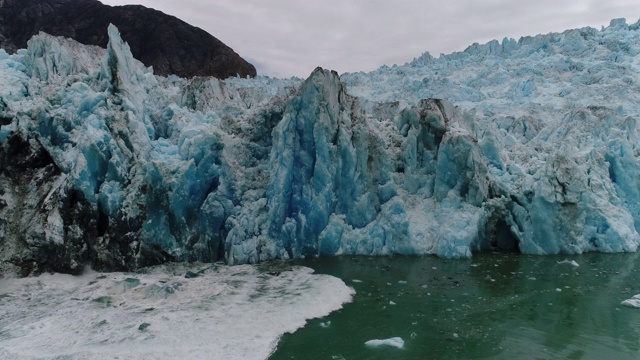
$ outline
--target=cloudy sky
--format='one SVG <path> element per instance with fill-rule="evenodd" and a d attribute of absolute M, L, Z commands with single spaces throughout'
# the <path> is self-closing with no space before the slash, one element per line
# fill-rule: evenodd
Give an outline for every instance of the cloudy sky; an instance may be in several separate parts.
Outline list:
<path fill-rule="evenodd" d="M 259 74 L 280 77 L 300 76 L 306 78 L 317 65 L 340 72 L 369 71 L 382 65 L 404 64 L 428 50 L 433 56 L 462 50 L 475 42 L 484 43 L 493 39 L 514 38 L 587 26 L 599 28 L 614 18 L 625 17 L 630 25 L 640 19 L 640 0 L 632 0 L 378 0 L 102 0 L 107 5 L 141 4 L 175 16 L 210 33 L 231 47 L 243 57 L 255 65 Z"/>

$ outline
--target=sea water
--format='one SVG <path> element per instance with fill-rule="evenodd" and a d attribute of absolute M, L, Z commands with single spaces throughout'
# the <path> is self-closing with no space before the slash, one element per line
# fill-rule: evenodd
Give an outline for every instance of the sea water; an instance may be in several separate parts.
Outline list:
<path fill-rule="evenodd" d="M 640 293 L 640 254 L 588 254 L 577 256 L 529 256 L 513 254 L 476 254 L 472 259 L 444 260 L 433 257 L 341 257 L 237 266 L 202 264 L 172 264 L 144 269 L 136 273 L 97 273 L 89 271 L 82 276 L 50 275 L 19 279 L 0 279 L 0 359 L 34 360 L 53 359 L 77 360 L 186 359 L 497 359 L 640 359 L 640 310 L 624 306 L 620 303 Z"/>
<path fill-rule="evenodd" d="M 475 254 L 471 260 L 444 260 L 433 257 L 341 257 L 299 261 L 298 263 L 315 269 L 317 273 L 329 274 L 340 278 L 356 290 L 353 302 L 327 317 L 311 320 L 304 328 L 282 338 L 271 360 L 296 359 L 640 359 L 640 310 L 622 306 L 621 302 L 640 292 L 640 254 L 587 254 L 576 256 L 532 256 L 513 254 Z"/>

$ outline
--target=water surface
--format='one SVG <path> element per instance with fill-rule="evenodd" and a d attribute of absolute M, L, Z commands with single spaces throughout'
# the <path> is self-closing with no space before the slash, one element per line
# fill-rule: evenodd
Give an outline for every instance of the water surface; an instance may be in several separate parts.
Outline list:
<path fill-rule="evenodd" d="M 285 263 L 259 265 L 221 266 L 209 264 L 170 264 L 142 269 L 135 273 L 100 273 L 88 272 L 82 276 L 50 274 L 26 278 L 0 278 L 0 360 L 173 360 L 178 359 L 199 360 L 261 360 L 267 358 L 274 349 L 281 334 L 294 331 L 305 324 L 306 319 L 324 316 L 351 300 L 353 291 L 336 277 L 312 274 L 313 269 L 291 266 Z"/>
<path fill-rule="evenodd" d="M 283 337 L 271 359 L 582 359 L 640 359 L 640 310 L 621 306 L 620 302 L 640 292 L 640 254 L 588 254 L 576 256 L 532 256 L 508 254 L 478 254 L 469 260 L 444 260 L 433 257 L 341 257 L 301 261 L 297 263 L 340 278 L 356 290 L 354 301 L 338 311 L 324 318 L 312 320 L 301 330 Z M 400 337 L 405 341 L 404 348 L 364 346 L 367 340 Z M 559 262 L 566 259 L 575 260 L 579 266 Z"/>

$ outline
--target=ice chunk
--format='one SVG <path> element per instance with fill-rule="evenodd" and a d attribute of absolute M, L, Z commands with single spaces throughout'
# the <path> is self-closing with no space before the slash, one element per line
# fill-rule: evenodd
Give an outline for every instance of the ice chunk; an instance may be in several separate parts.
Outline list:
<path fill-rule="evenodd" d="M 115 295 L 122 294 L 140 285 L 140 280 L 136 278 L 125 278 L 125 279 L 116 283 L 108 292 L 109 295 Z"/>
<path fill-rule="evenodd" d="M 622 301 L 621 304 L 622 305 L 633 308 L 640 308 L 640 294 L 636 294 L 638 295 L 634 295 L 632 298 Z"/>
<path fill-rule="evenodd" d="M 374 347 L 382 346 L 386 346 L 395 347 L 401 349 L 404 347 L 404 340 L 400 337 L 391 337 L 393 338 L 383 339 L 374 339 L 366 341 L 364 345 Z"/>
<path fill-rule="evenodd" d="M 565 260 L 557 262 L 559 264 L 566 264 L 570 265 L 574 267 L 579 267 L 579 265 L 575 260 L 571 260 L 565 259 Z"/>

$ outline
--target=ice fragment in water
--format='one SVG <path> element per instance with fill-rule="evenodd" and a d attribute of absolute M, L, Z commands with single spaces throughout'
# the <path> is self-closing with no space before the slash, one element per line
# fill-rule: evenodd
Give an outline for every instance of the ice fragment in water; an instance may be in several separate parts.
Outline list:
<path fill-rule="evenodd" d="M 638 295 L 634 295 L 632 298 L 622 301 L 621 304 L 622 305 L 629 307 L 636 308 L 640 308 L 640 294 L 636 294 Z"/>
<path fill-rule="evenodd" d="M 399 348 L 403 348 L 404 346 L 404 340 L 400 337 L 392 337 L 394 338 L 382 339 L 373 339 L 365 342 L 366 347 L 367 346 L 375 347 L 382 346 L 387 346 Z"/>
<path fill-rule="evenodd" d="M 561 264 L 566 264 L 570 265 L 574 267 L 579 267 L 579 264 L 574 260 L 570 260 L 566 259 L 564 260 L 556 263 Z"/>

